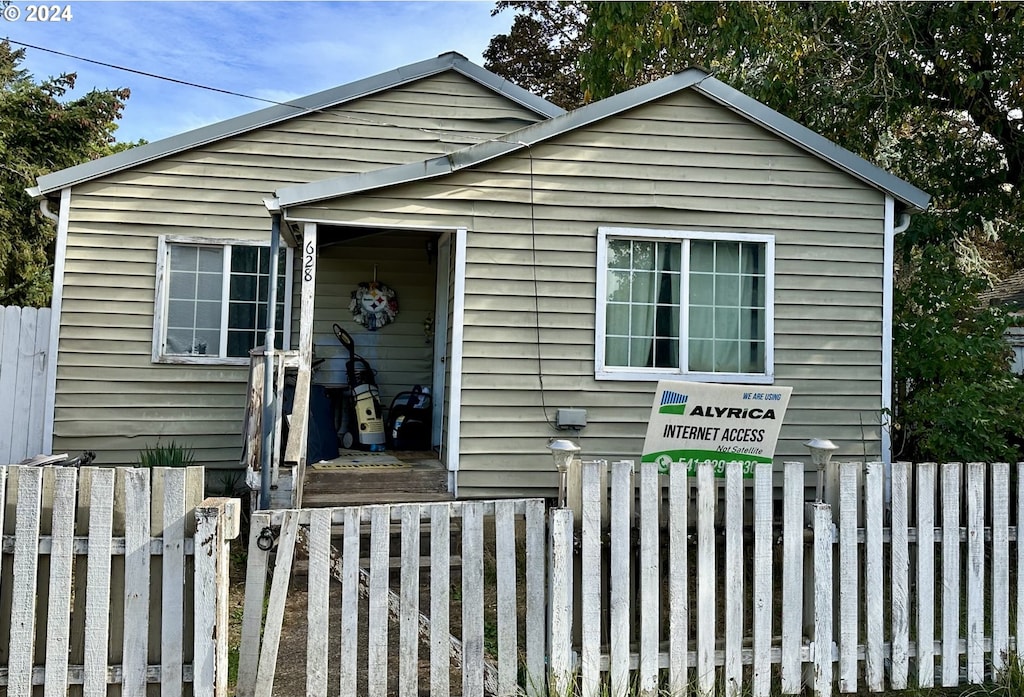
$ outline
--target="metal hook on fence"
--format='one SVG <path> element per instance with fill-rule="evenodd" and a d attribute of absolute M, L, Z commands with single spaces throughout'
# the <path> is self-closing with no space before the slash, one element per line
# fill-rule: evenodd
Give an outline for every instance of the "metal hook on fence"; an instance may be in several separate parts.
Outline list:
<path fill-rule="evenodd" d="M 280 533 L 280 526 L 266 526 L 261 530 L 256 542 L 257 546 L 260 550 L 268 552 L 273 548 Z"/>

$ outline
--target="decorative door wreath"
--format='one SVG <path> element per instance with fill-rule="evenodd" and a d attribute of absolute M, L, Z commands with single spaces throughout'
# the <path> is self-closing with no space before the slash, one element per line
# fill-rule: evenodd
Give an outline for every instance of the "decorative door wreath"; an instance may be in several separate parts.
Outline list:
<path fill-rule="evenodd" d="M 377 281 L 360 282 L 355 290 L 351 294 L 351 301 L 349 307 L 355 322 L 366 327 L 369 331 L 374 331 L 394 321 L 398 311 L 398 304 L 396 292 L 386 285 Z"/>

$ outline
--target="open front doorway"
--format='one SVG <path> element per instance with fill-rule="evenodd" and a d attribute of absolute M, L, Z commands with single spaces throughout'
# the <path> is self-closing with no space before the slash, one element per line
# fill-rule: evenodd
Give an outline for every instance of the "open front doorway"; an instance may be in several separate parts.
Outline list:
<path fill-rule="evenodd" d="M 449 244 L 435 232 L 410 230 L 321 226 L 317 231 L 317 251 L 313 321 L 314 390 L 312 400 L 319 390 L 331 403 L 338 434 L 350 433 L 345 445 L 352 441 L 352 424 L 345 421 L 347 400 L 351 399 L 346 365 L 351 355 L 336 336 L 335 325 L 347 332 L 378 390 L 388 447 L 406 450 L 431 450 L 443 461 L 441 449 L 445 386 L 445 356 L 449 299 Z M 429 397 L 430 414 L 418 413 L 426 422 L 415 441 L 392 442 L 391 417 L 411 403 L 410 394 L 416 391 Z M 373 289 L 377 293 L 378 303 L 362 302 Z M 356 439 L 352 447 L 359 448 L 360 440 Z M 301 314 L 297 306 L 295 318 Z"/>

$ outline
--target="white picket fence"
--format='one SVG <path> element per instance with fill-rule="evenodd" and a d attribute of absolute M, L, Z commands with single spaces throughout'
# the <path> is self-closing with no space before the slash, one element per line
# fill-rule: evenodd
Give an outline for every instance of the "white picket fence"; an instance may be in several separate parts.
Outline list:
<path fill-rule="evenodd" d="M 870 463 L 839 463 L 838 511 L 823 503 L 804 504 L 804 464 L 758 465 L 753 479 L 744 479 L 739 465 L 717 478 L 708 464 L 691 479 L 682 470 L 659 476 L 655 464 L 613 463 L 604 491 L 600 462 L 583 464 L 581 521 L 567 508 L 554 508 L 545 517 L 540 500 L 410 504 L 260 513 L 253 521 L 239 696 L 272 694 L 278 638 L 296 539 L 308 538 L 308 623 L 307 694 L 415 695 L 422 681 L 434 695 L 449 696 L 453 673 L 464 695 L 754 695 L 877 691 L 983 682 L 1003 670 L 1024 629 L 1024 549 L 1011 522 L 1011 478 L 1015 510 L 1024 510 L 1024 464 L 944 464 Z M 265 627 L 260 631 L 268 553 L 259 549 L 260 533 L 265 544 L 280 536 Z M 449 523 L 459 520 L 460 581 L 450 569 Z M 400 540 L 400 570 L 389 572 L 388 532 L 392 523 Z M 420 567 L 420 522 L 429 523 L 429 569 Z M 419 639 L 429 646 L 429 678 L 417 674 Z M 369 531 L 369 556 L 360 561 L 360 536 Z M 389 685 L 387 663 L 398 658 L 398 680 Z M 420 608 L 420 588 L 429 592 L 429 607 Z M 341 600 L 331 597 L 333 577 Z M 454 623 L 461 639 L 449 635 Z M 342 542 L 332 550 L 332 534 Z"/>
<path fill-rule="evenodd" d="M 46 420 L 51 309 L 43 309 L 0 306 L 0 464 L 14 463 L 44 452 L 49 446 L 49 435 L 46 431 Z"/>
<path fill-rule="evenodd" d="M 78 694 L 88 697 L 107 696 L 109 685 L 119 685 L 123 695 L 147 695 L 147 684 L 158 686 L 160 695 L 181 697 L 190 685 L 193 696 L 227 696 L 229 541 L 238 535 L 240 506 L 238 499 L 202 499 L 204 468 L 168 469 L 41 467 L 0 466 L 0 669 L 0 692 L 8 697 Z"/>

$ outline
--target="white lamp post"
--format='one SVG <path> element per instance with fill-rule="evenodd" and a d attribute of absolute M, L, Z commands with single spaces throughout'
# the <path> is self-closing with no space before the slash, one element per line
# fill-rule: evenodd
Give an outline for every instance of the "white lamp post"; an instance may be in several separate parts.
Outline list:
<path fill-rule="evenodd" d="M 558 508 L 564 508 L 566 504 L 567 475 L 569 464 L 577 454 L 581 451 L 580 447 L 571 441 L 566 439 L 554 439 L 548 442 L 547 448 L 551 451 L 559 477 Z"/>
<path fill-rule="evenodd" d="M 833 442 L 827 439 L 821 439 L 815 438 L 804 443 L 804 446 L 808 448 L 811 455 L 812 463 L 817 467 L 818 475 L 817 482 L 816 499 L 819 503 L 823 501 L 824 476 L 826 466 L 829 464 L 833 454 L 838 448 Z"/>

